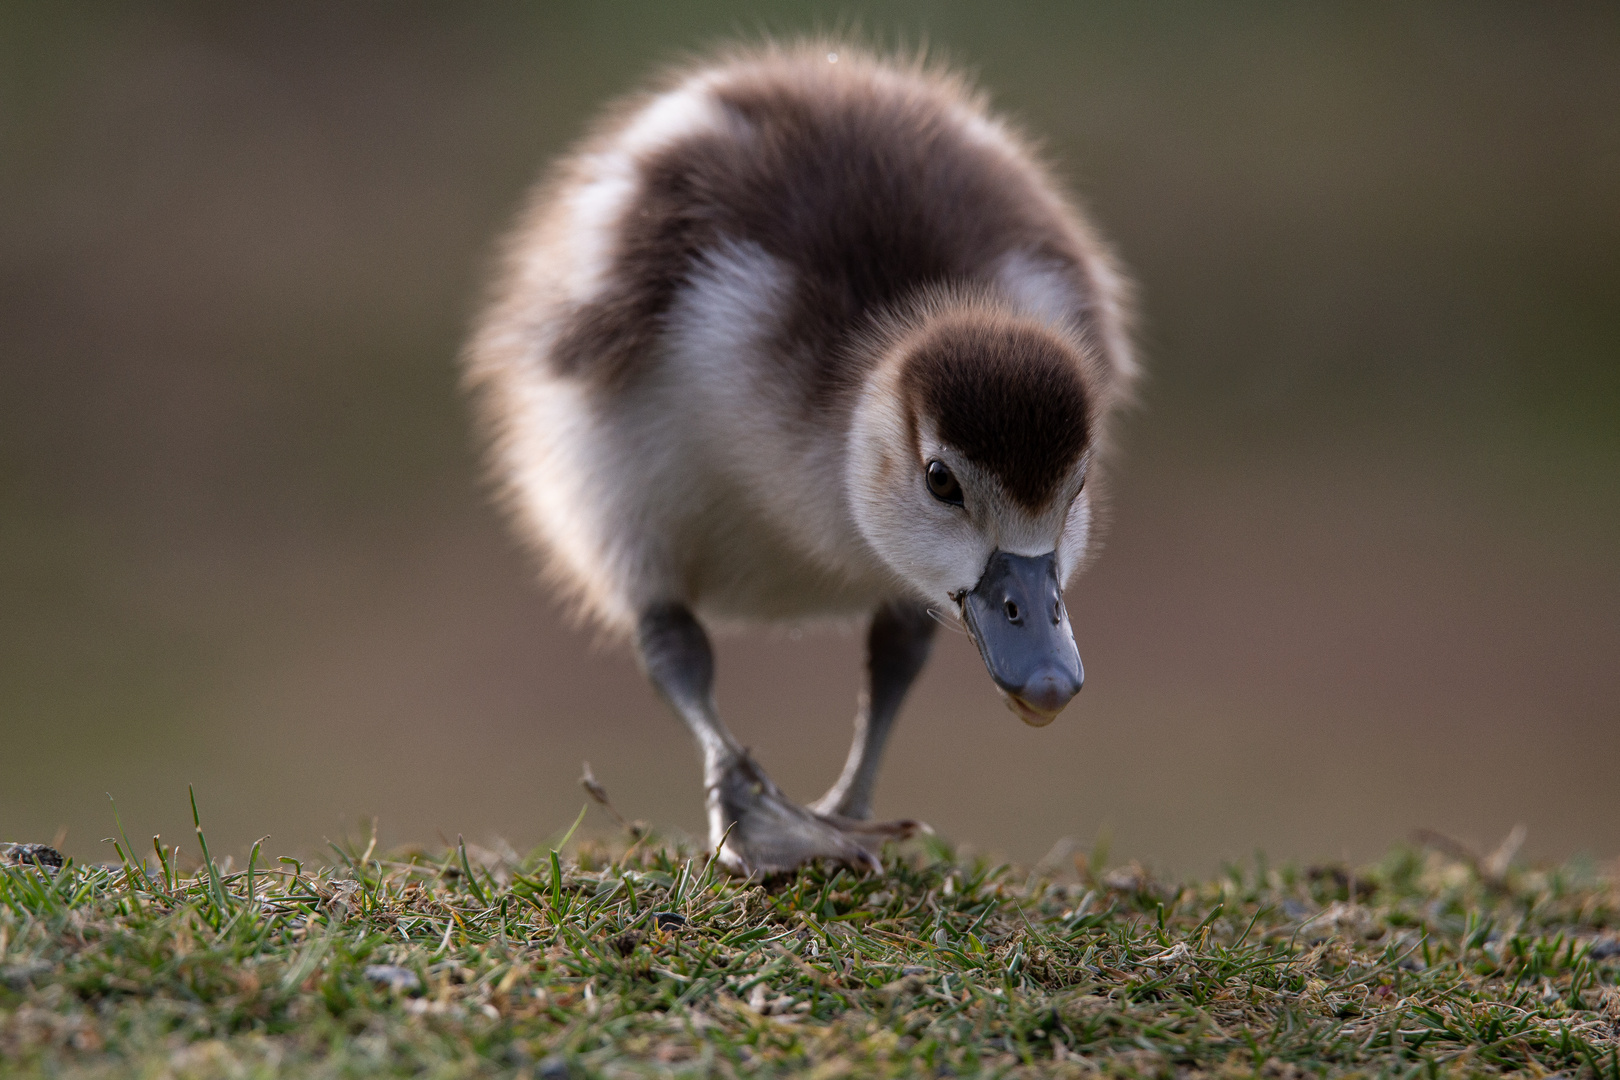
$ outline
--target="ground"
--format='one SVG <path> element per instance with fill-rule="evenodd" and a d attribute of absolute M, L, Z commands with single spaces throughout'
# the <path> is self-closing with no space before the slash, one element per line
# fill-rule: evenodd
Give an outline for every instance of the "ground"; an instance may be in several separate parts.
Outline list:
<path fill-rule="evenodd" d="M 958 858 L 938 842 L 889 851 L 881 877 L 818 867 L 766 883 L 729 880 L 703 855 L 653 837 L 587 840 L 522 858 L 461 846 L 435 854 L 334 848 L 333 865 L 210 861 L 200 828 L 197 854 L 162 847 L 143 860 L 121 841 L 121 864 L 53 868 L 43 853 L 17 851 L 0 871 L 0 1071 L 9 1076 L 221 1077 L 419 1075 L 528 1077 L 678 1075 L 1092 1075 L 1215 1077 L 1559 1075 L 1620 1079 L 1620 876 L 1591 863 L 1530 870 L 1440 844 L 1395 851 L 1374 867 L 1235 867 L 1214 880 L 1172 886 L 1133 866 L 1107 868 L 1083 854 L 1029 871 Z"/>

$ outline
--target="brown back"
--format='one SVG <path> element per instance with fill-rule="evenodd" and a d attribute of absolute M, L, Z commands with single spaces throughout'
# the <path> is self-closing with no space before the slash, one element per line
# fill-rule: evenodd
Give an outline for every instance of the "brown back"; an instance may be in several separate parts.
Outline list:
<path fill-rule="evenodd" d="M 744 66 L 718 93 L 729 121 L 723 132 L 694 135 L 644 162 L 642 192 L 621 226 L 610 283 L 598 299 L 577 311 L 552 354 L 559 371 L 608 387 L 622 385 L 655 359 L 664 318 L 697 257 L 724 239 L 755 243 L 793 269 L 796 288 L 778 340 L 760 362 L 777 365 L 809 414 L 834 406 L 859 384 L 872 357 L 851 345 L 877 316 L 930 287 L 988 282 L 998 258 L 1015 249 L 1073 272 L 1077 296 L 1091 295 L 1078 236 L 1032 166 L 964 132 L 961 121 L 974 104 L 948 79 L 851 63 L 829 64 L 822 54 L 804 53 Z"/>

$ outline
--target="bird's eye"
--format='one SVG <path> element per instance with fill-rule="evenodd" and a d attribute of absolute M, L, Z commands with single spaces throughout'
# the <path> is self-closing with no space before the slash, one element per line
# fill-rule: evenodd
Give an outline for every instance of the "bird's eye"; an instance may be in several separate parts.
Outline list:
<path fill-rule="evenodd" d="M 952 505 L 963 506 L 963 494 L 960 485 L 948 467 L 938 459 L 928 462 L 925 472 L 926 480 L 930 492 L 935 498 Z"/>

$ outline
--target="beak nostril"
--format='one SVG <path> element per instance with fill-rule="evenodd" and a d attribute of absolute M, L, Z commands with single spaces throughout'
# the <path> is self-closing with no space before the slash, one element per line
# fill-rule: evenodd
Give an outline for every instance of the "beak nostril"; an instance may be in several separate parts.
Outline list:
<path fill-rule="evenodd" d="M 1004 608 L 1007 617 L 1010 622 L 1017 624 L 1020 622 L 1020 610 L 1015 600 L 1009 598 L 1005 601 Z"/>

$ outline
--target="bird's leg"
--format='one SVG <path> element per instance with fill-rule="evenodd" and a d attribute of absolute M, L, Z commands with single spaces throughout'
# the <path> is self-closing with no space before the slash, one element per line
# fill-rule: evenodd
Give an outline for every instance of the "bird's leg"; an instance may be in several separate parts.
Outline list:
<path fill-rule="evenodd" d="M 867 641 L 867 690 L 863 693 L 855 720 L 855 736 L 841 775 L 831 789 L 810 807 L 820 814 L 864 821 L 870 817 L 872 793 L 887 738 L 905 696 L 929 656 L 936 624 L 925 605 L 898 600 L 881 606 L 872 618 Z"/>
<path fill-rule="evenodd" d="M 647 676 L 697 740 L 703 755 L 710 837 L 722 865 L 735 873 L 772 873 L 790 870 L 815 858 L 827 858 L 858 867 L 881 870 L 881 865 L 866 846 L 890 835 L 908 835 L 914 823 L 878 826 L 840 820 L 807 810 L 788 799 L 719 720 L 713 697 L 713 655 L 706 633 L 689 610 L 680 604 L 661 604 L 646 609 L 638 624 L 638 647 Z"/>
<path fill-rule="evenodd" d="M 724 763 L 745 753 L 718 717 L 713 695 L 714 660 L 707 634 L 684 604 L 656 605 L 643 612 L 638 625 L 638 649 L 646 675 L 667 703 L 697 739 L 704 760 L 706 785 L 713 786 Z"/>

